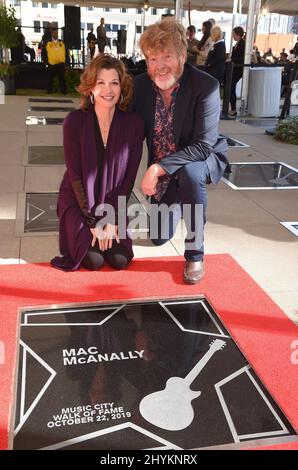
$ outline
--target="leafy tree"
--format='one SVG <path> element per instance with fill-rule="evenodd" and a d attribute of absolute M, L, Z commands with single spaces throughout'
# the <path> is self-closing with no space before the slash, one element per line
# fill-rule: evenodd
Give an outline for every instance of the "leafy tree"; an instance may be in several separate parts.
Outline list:
<path fill-rule="evenodd" d="M 18 21 L 15 15 L 15 10 L 9 6 L 8 8 L 2 5 L 0 7 L 0 48 L 5 49 L 11 48 L 17 46 L 17 33 L 16 29 L 18 26 Z M 4 55 L 5 59 L 7 59 L 7 51 L 4 51 Z M 7 62 L 8 60 L 4 60 Z"/>

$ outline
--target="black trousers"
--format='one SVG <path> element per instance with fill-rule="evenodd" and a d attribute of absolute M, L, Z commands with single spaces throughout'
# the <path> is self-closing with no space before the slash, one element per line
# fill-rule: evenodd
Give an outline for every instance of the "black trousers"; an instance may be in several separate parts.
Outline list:
<path fill-rule="evenodd" d="M 119 244 L 114 241 L 113 242 L 112 248 L 104 252 L 99 249 L 98 242 L 95 247 L 90 246 L 86 254 L 81 263 L 81 266 L 89 270 L 96 270 L 100 269 L 103 265 L 105 261 L 112 267 L 119 270 L 126 268 L 132 258 L 126 247 L 119 243 Z"/>
<path fill-rule="evenodd" d="M 90 56 L 91 60 L 93 59 L 95 52 L 95 46 L 93 47 L 89 47 Z"/>
<path fill-rule="evenodd" d="M 236 110 L 236 99 L 237 101 L 236 92 L 236 86 L 238 82 L 242 77 L 242 74 L 241 76 L 237 75 L 233 75 L 232 79 L 231 88 L 230 98 L 231 110 L 234 111 Z"/>
<path fill-rule="evenodd" d="M 97 40 L 98 48 L 99 53 L 103 53 L 106 45 L 106 41 L 104 40 L 99 39 Z"/>
<path fill-rule="evenodd" d="M 48 64 L 48 87 L 47 91 L 48 93 L 52 93 L 53 82 L 55 75 L 59 75 L 58 76 L 60 87 L 60 89 L 63 94 L 67 94 L 67 90 L 65 80 L 65 63 L 61 63 L 53 65 Z"/>

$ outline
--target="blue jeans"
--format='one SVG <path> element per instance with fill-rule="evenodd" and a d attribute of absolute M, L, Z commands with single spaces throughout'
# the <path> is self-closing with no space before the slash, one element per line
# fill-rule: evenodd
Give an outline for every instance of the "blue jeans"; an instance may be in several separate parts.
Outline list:
<path fill-rule="evenodd" d="M 209 169 L 204 161 L 199 161 L 189 163 L 176 173 L 177 178 L 171 179 L 168 187 L 160 202 L 151 197 L 152 208 L 150 218 L 150 237 L 153 243 L 157 246 L 162 245 L 172 238 L 176 230 L 179 220 L 183 217 L 187 230 L 187 236 L 185 240 L 185 249 L 184 256 L 187 261 L 198 261 L 203 259 L 204 251 L 203 235 L 204 225 L 206 221 L 207 197 L 207 193 L 206 184 L 210 183 Z M 172 208 L 170 212 L 166 214 L 162 210 L 156 215 L 162 204 Z M 154 223 L 154 230 L 151 229 Z"/>

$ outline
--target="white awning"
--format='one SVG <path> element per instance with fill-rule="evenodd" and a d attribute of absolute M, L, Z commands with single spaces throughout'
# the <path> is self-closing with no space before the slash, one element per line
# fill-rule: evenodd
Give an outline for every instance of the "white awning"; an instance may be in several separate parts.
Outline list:
<path fill-rule="evenodd" d="M 136 0 L 109 0 L 107 3 L 107 0 L 65 0 L 61 2 L 67 5 L 93 6 L 98 7 L 121 8 L 142 8 L 144 4 L 144 1 Z M 262 0 L 262 7 L 266 8 L 268 12 L 289 15 L 298 15 L 298 0 Z M 191 0 L 191 8 L 200 11 L 204 11 L 208 10 L 213 11 L 218 11 L 233 12 L 233 0 Z M 173 0 L 149 0 L 149 7 L 173 9 L 175 4 Z M 242 12 L 246 14 L 249 0 L 243 0 L 242 5 Z M 184 0 L 183 5 L 184 9 L 188 9 L 188 1 Z M 48 0 L 48 3 L 61 3 L 59 0 Z"/>

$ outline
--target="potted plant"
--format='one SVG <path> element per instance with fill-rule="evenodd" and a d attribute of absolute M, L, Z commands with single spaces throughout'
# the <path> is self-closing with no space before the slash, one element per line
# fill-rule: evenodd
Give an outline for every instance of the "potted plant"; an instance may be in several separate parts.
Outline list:
<path fill-rule="evenodd" d="M 0 79 L 4 84 L 5 90 L 5 94 L 15 94 L 15 83 L 14 78 L 16 71 L 16 67 L 6 63 L 0 63 Z"/>
<path fill-rule="evenodd" d="M 13 8 L 0 5 L 0 48 L 1 52 L 0 75 L 0 80 L 4 83 L 5 89 L 5 93 L 14 93 L 15 91 L 14 83 L 15 67 L 9 65 L 9 48 L 15 47 L 17 44 L 18 36 L 16 28 L 18 27 L 18 21 L 15 16 L 15 11 Z"/>

